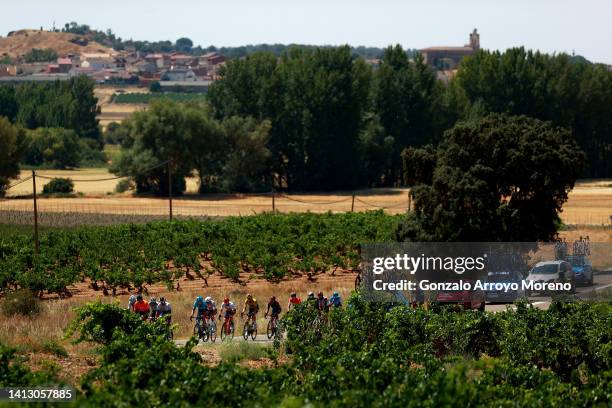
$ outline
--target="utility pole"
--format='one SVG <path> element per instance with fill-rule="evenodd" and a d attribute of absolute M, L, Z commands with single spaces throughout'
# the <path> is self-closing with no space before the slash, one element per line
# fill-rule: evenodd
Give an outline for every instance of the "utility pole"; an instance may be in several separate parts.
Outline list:
<path fill-rule="evenodd" d="M 38 223 L 38 219 L 37 202 L 36 179 L 36 175 L 34 170 L 32 170 L 33 190 L 33 195 L 34 217 L 34 232 L 35 250 L 35 254 L 38 255 L 39 253 L 39 246 Z"/>
<path fill-rule="evenodd" d="M 273 187 L 272 192 L 272 208 L 274 214 L 275 212 L 275 190 Z"/>
<path fill-rule="evenodd" d="M 412 211 L 411 210 L 411 190 L 409 190 L 408 193 L 408 212 Z"/>
<path fill-rule="evenodd" d="M 172 178 L 171 167 L 171 163 L 169 160 L 167 166 L 168 178 L 169 208 L 169 218 L 171 222 L 173 219 L 173 213 L 172 192 Z"/>
<path fill-rule="evenodd" d="M 354 212 L 355 196 L 354 192 L 352 195 L 351 210 L 351 212 Z"/>

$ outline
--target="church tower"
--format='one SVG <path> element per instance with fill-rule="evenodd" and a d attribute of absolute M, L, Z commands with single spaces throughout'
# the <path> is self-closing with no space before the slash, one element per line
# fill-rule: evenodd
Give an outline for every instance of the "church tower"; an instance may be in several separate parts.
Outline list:
<path fill-rule="evenodd" d="M 476 51 L 480 49 L 480 34 L 478 33 L 476 28 L 475 27 L 473 31 L 470 35 L 469 46 Z"/>

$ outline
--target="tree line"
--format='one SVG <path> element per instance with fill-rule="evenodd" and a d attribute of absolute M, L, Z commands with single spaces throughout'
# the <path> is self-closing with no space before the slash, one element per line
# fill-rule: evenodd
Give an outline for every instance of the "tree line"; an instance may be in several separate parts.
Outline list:
<path fill-rule="evenodd" d="M 612 96 L 612 87 L 596 86 L 612 79 L 612 74 L 602 67 L 563 55 L 551 56 L 516 48 L 503 53 L 482 51 L 462 63 L 455 78 L 446 87 L 418 55 L 412 59 L 400 46 L 387 48 L 377 69 L 372 69 L 363 59 L 353 56 L 349 47 L 292 49 L 278 58 L 267 51 L 231 61 L 220 71 L 221 78 L 211 86 L 206 104 L 181 107 L 167 100 L 154 104 L 148 112 L 137 114 L 125 124 L 125 158 L 116 168 L 117 174 L 141 178 L 137 182 L 140 191 L 166 192 L 165 168 L 144 178 L 137 172 L 156 162 L 170 160 L 175 163 L 176 191 L 182 191 L 182 178 L 193 172 L 200 175 L 200 191 L 269 191 L 273 189 L 300 191 L 348 189 L 429 182 L 432 176 L 406 178 L 407 171 L 435 172 L 437 161 L 411 162 L 432 155 L 440 143 L 462 146 L 481 142 L 482 150 L 472 149 L 464 159 L 469 163 L 479 162 L 484 151 L 499 143 L 514 143 L 526 162 L 523 168 L 532 168 L 546 174 L 550 171 L 564 171 L 550 190 L 555 209 L 565 200 L 563 191 L 579 176 L 610 176 L 610 130 L 606 120 L 612 119 L 612 104 L 602 103 Z M 246 119 L 263 125 L 256 140 L 236 136 L 228 123 Z M 473 124 L 472 138 L 453 139 L 453 134 L 467 124 Z M 543 129 L 553 135 L 548 144 L 539 142 Z M 494 171 L 508 166 L 500 162 L 486 164 Z M 539 146 L 534 159 L 527 154 L 529 146 Z M 419 152 L 409 152 L 401 159 L 405 148 L 422 148 Z M 489 138 L 481 132 L 493 132 L 503 139 Z M 557 163 L 546 158 L 556 153 L 560 154 Z M 248 153 L 240 140 L 250 140 Z M 579 149 L 586 151 L 588 161 L 583 159 Z M 515 132 L 530 134 L 527 140 Z"/>
<path fill-rule="evenodd" d="M 0 188 L 8 183 L 9 179 L 17 177 L 19 173 L 19 163 L 35 166 L 44 166 L 56 168 L 75 167 L 84 163 L 98 163 L 104 161 L 102 136 L 96 117 L 98 112 L 97 99 L 94 95 L 94 82 L 83 76 L 68 80 L 42 83 L 33 82 L 14 85 L 0 85 L 0 148 L 7 153 L 0 158 Z"/>

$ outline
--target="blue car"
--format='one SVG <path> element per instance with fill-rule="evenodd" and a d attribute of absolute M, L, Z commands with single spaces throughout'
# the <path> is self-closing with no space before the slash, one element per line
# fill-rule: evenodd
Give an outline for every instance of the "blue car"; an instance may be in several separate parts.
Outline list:
<path fill-rule="evenodd" d="M 593 271 L 591 263 L 586 256 L 580 255 L 576 255 L 567 257 L 567 262 L 569 262 L 575 274 L 576 282 L 589 285 L 593 285 Z"/>

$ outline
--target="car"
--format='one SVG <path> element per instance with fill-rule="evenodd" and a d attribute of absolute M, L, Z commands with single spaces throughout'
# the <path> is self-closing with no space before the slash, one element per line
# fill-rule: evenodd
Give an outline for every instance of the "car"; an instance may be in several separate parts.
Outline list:
<path fill-rule="evenodd" d="M 571 265 L 569 262 L 561 260 L 554 261 L 548 261 L 538 262 L 530 271 L 526 279 L 527 280 L 544 283 L 556 283 L 560 282 L 563 283 L 567 282 L 571 283 L 572 293 L 575 291 L 576 277 Z M 527 293 L 528 297 L 531 293 Z"/>
<path fill-rule="evenodd" d="M 437 303 L 444 305 L 457 305 L 462 306 L 464 310 L 471 310 L 475 309 L 480 311 L 484 311 L 486 302 L 485 298 L 485 294 L 483 290 L 477 289 L 473 290 L 445 291 L 447 290 L 438 292 L 435 299 Z M 474 282 L 470 282 L 470 286 L 474 287 Z"/>
<path fill-rule="evenodd" d="M 576 282 L 582 283 L 588 285 L 593 285 L 593 270 L 592 265 L 590 261 L 586 256 L 582 255 L 576 255 L 572 256 L 568 256 L 566 260 L 569 262 L 575 275 Z"/>
<path fill-rule="evenodd" d="M 522 286 L 523 275 L 518 271 L 489 271 L 486 278 L 486 283 L 490 284 L 501 283 L 508 284 L 515 283 L 518 288 L 517 290 L 509 289 L 506 291 L 502 289 L 499 290 L 495 289 L 485 289 L 485 297 L 486 301 L 494 303 L 512 303 L 517 299 L 525 297 L 525 292 Z"/>

